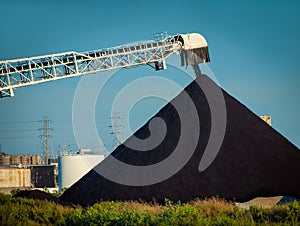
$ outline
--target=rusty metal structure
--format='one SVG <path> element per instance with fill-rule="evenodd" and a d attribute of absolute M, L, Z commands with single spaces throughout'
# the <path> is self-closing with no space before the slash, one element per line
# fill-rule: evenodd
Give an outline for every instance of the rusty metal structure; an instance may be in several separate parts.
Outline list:
<path fill-rule="evenodd" d="M 29 168 L 11 168 L 5 167 L 7 168 L 0 168 L 0 188 L 30 188 L 31 186 L 31 172 Z"/>

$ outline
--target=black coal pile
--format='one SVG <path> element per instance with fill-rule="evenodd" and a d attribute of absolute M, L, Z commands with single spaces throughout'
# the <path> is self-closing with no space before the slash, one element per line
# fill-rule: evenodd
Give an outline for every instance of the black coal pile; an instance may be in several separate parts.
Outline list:
<path fill-rule="evenodd" d="M 198 135 L 192 128 L 188 131 L 187 138 L 192 143 L 197 140 L 195 151 L 183 167 L 165 180 L 147 184 L 147 178 L 151 178 L 151 171 L 145 174 L 141 181 L 145 181 L 140 185 L 138 179 L 131 184 L 127 182 L 135 172 L 127 172 L 111 163 L 111 158 L 107 158 L 72 186 L 61 196 L 60 200 L 80 205 L 87 206 L 102 200 L 138 200 L 164 202 L 165 198 L 175 201 L 189 201 L 196 198 L 202 198 L 216 196 L 230 200 L 242 202 L 258 197 L 263 197 L 283 195 L 300 198 L 300 153 L 299 149 L 242 104 L 223 90 L 222 91 L 226 106 L 226 129 L 224 138 L 218 153 L 210 165 L 203 171 L 198 170 L 199 165 L 210 139 L 213 122 L 211 107 L 222 107 L 218 98 L 213 98 L 209 101 L 203 90 L 198 84 L 205 86 L 209 89 L 213 89 L 218 86 L 206 76 L 200 76 L 185 88 L 185 91 L 193 101 L 199 116 L 200 131 Z M 127 146 L 132 141 L 132 137 L 114 151 L 111 156 L 124 163 L 136 166 L 149 166 L 157 164 L 171 157 L 174 150 L 179 143 L 183 123 L 189 126 L 198 123 L 192 119 L 181 123 L 179 113 L 171 103 L 179 103 L 187 114 L 192 108 L 191 103 L 186 100 L 187 96 L 182 92 L 158 112 L 154 117 L 160 117 L 166 124 L 166 135 L 163 141 L 155 148 L 150 142 L 142 143 L 150 148 L 146 151 L 138 151 Z M 151 136 L 149 128 L 150 120 L 134 134 L 138 138 L 145 139 Z M 109 171 L 111 176 L 115 178 L 123 177 L 124 183 L 115 182 L 103 173 Z M 184 146 L 180 149 L 183 159 L 187 154 Z M 174 166 L 181 159 L 174 159 Z M 153 169 L 153 174 L 160 173 Z M 164 175 L 164 168 L 159 172 Z"/>
<path fill-rule="evenodd" d="M 37 190 L 21 190 L 23 191 L 19 191 L 16 195 L 15 193 L 14 197 L 18 197 L 30 199 L 39 200 L 47 201 L 59 204 L 65 206 L 72 207 L 74 206 L 70 203 L 64 202 L 60 200 L 52 195 L 43 191 Z"/>
<path fill-rule="evenodd" d="M 23 190 L 19 192 L 15 195 L 15 197 L 30 198 L 28 199 L 43 200 L 50 201 L 52 202 L 59 203 L 59 199 L 48 193 L 38 190 Z"/>

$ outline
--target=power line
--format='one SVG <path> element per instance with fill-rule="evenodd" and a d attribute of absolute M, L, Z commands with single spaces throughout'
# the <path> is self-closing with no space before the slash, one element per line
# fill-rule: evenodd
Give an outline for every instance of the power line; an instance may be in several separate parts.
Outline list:
<path fill-rule="evenodd" d="M 27 132 L 38 131 L 41 129 L 0 129 L 0 132 Z"/>
<path fill-rule="evenodd" d="M 2 120 L 1 119 L 0 123 L 19 123 L 17 124 L 24 123 L 38 123 L 42 121 L 30 121 L 32 120 L 24 121 L 16 121 L 4 120 L 6 121 Z"/>
<path fill-rule="evenodd" d="M 27 138 L 25 139 L 30 138 L 36 138 L 36 136 L 23 136 L 9 137 L 1 137 L 0 135 L 0 139 L 20 139 Z"/>

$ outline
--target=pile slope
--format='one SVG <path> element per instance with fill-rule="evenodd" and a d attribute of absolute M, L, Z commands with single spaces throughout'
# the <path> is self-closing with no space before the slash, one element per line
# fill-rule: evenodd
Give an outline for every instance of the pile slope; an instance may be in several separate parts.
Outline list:
<path fill-rule="evenodd" d="M 175 174 L 169 178 L 159 183 L 142 186 L 127 185 L 116 183 L 100 175 L 103 166 L 117 176 L 123 173 L 106 159 L 88 173 L 65 192 L 60 198 L 64 201 L 85 206 L 90 205 L 101 200 L 138 200 L 163 202 L 167 198 L 174 201 L 189 201 L 196 198 L 202 198 L 216 196 L 227 199 L 242 202 L 257 197 L 263 197 L 285 195 L 300 198 L 299 180 L 300 170 L 300 150 L 241 103 L 226 92 L 222 90 L 226 106 L 226 129 L 224 138 L 218 154 L 210 166 L 206 170 L 199 172 L 198 167 L 208 142 L 211 130 L 212 120 L 210 108 L 212 104 L 216 106 L 222 104 L 216 99 L 209 102 L 198 83 L 212 89 L 218 87 L 210 78 L 204 75 L 198 77 L 183 90 L 189 95 L 196 107 L 199 116 L 200 128 L 199 136 L 195 137 L 195 133 L 187 134 L 192 143 L 197 138 L 197 146 L 189 161 Z M 186 97 L 182 92 L 160 110 L 154 117 L 159 117 L 164 120 L 167 126 L 167 135 L 161 144 L 149 151 L 137 151 L 125 145 L 131 141 L 131 137 L 117 148 L 111 155 L 120 161 L 128 164 L 140 166 L 155 164 L 170 156 L 177 144 L 180 136 L 181 126 L 179 115 L 172 103 L 176 101 L 182 105 L 184 109 L 191 109 L 190 102 L 186 101 Z M 149 124 L 150 120 L 133 135 L 145 140 L 150 134 Z M 193 121 L 187 124 L 192 125 Z"/>

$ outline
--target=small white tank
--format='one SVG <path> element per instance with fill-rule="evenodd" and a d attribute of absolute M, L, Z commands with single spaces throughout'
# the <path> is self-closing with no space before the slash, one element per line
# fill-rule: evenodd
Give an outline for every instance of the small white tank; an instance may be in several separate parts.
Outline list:
<path fill-rule="evenodd" d="M 71 155 L 62 155 L 58 157 L 58 180 L 59 188 L 62 189 L 71 187 L 72 185 L 80 179 L 87 173 L 95 166 L 99 163 L 104 160 L 104 155 L 88 154 L 90 155 L 84 154 L 73 154 Z"/>

